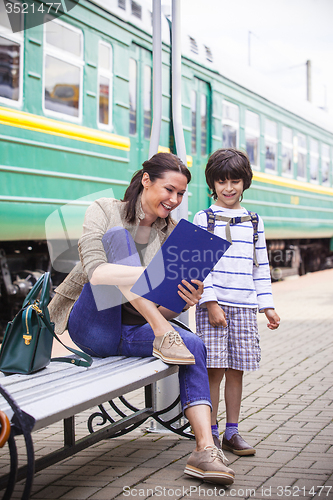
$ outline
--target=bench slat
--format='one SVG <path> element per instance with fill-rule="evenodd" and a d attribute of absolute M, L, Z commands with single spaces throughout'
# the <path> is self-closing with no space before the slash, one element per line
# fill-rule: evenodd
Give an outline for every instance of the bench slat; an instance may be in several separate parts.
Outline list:
<path fill-rule="evenodd" d="M 69 417 L 121 395 L 147 385 L 176 372 L 179 368 L 174 365 L 167 365 L 157 358 L 126 358 L 117 356 L 101 359 L 95 358 L 91 367 L 87 368 L 56 362 L 52 363 L 42 371 L 32 375 L 14 375 L 6 377 L 1 374 L 0 383 L 11 395 L 21 409 L 32 416 L 36 421 L 33 430 L 39 429 L 63 419 Z M 12 410 L 6 401 L 0 395 L 0 409 L 6 413 L 8 418 L 12 418 Z"/>

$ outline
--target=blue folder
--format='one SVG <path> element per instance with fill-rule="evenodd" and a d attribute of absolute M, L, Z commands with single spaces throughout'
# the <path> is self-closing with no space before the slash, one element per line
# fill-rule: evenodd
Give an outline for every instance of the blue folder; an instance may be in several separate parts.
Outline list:
<path fill-rule="evenodd" d="M 178 295 L 178 286 L 184 278 L 189 282 L 193 279 L 204 280 L 215 265 L 229 247 L 229 242 L 183 219 L 182 218 L 132 288 L 131 291 L 179 314 L 187 303 Z"/>

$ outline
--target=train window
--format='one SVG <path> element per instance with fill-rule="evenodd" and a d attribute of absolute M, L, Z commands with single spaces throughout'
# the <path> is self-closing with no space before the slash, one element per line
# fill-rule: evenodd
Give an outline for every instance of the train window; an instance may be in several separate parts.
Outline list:
<path fill-rule="evenodd" d="M 319 142 L 313 139 L 310 139 L 310 181 L 316 183 L 318 182 L 319 178 Z"/>
<path fill-rule="evenodd" d="M 77 57 L 82 57 L 82 31 L 75 29 L 71 26 L 61 23 L 53 19 L 52 22 L 45 23 L 45 40 L 47 44 L 62 51 L 68 52 Z"/>
<path fill-rule="evenodd" d="M 277 168 L 277 144 L 278 140 L 277 133 L 277 123 L 266 118 L 265 123 L 265 169 L 271 172 L 276 172 Z"/>
<path fill-rule="evenodd" d="M 2 34 L 6 34 L 13 35 L 16 31 L 15 35 L 22 36 L 22 32 L 24 28 L 24 9 L 21 8 L 17 9 L 16 2 L 12 0 L 7 0 L 4 2 L 0 2 L 0 26 Z"/>
<path fill-rule="evenodd" d="M 329 185 L 329 181 L 330 161 L 330 149 L 328 145 L 324 144 L 322 144 L 321 151 L 321 174 L 322 184 L 325 185 Z"/>
<path fill-rule="evenodd" d="M 150 66 L 145 65 L 144 70 L 144 136 L 147 140 L 150 138 L 151 130 L 151 111 L 152 89 L 152 71 Z"/>
<path fill-rule="evenodd" d="M 134 59 L 130 58 L 129 63 L 129 98 L 130 110 L 129 115 L 130 113 L 129 133 L 133 135 L 136 133 L 137 127 L 137 63 Z"/>
<path fill-rule="evenodd" d="M 112 107 L 110 104 L 112 101 L 111 97 L 112 89 L 112 49 L 111 45 L 104 42 L 100 42 L 99 45 L 98 68 L 98 80 L 99 102 L 98 121 L 101 126 L 111 127 L 111 111 Z"/>
<path fill-rule="evenodd" d="M 246 109 L 245 126 L 246 146 L 246 150 L 250 160 L 251 165 L 255 168 L 259 168 L 260 164 L 259 154 L 260 148 L 259 149 L 260 135 L 260 120 L 259 115 Z"/>
<path fill-rule="evenodd" d="M 0 39 L 0 101 L 12 105 L 20 105 L 22 101 L 23 63 L 23 31 L 18 31 L 17 33 L 13 33 L 8 17 L 4 9 L 4 3 L 0 2 L 0 30 L 1 34 Z M 18 23 L 18 27 L 23 26 L 23 14 L 15 14 L 15 19 L 11 18 L 12 22 Z M 15 5 L 10 2 L 6 2 L 6 4 Z"/>
<path fill-rule="evenodd" d="M 297 162 L 297 177 L 304 180 L 306 177 L 307 154 L 307 151 L 306 136 L 300 133 L 298 133 L 297 138 L 298 147 Z"/>
<path fill-rule="evenodd" d="M 44 34 L 45 32 L 44 47 L 45 54 L 44 61 L 44 109 L 68 117 L 81 118 L 82 80 L 82 71 L 84 63 L 83 58 L 83 38 L 82 31 L 57 20 L 54 19 L 44 25 Z"/>
<path fill-rule="evenodd" d="M 191 145 L 191 152 L 192 154 L 196 154 L 196 128 L 197 130 L 196 123 L 196 101 L 197 95 L 196 91 L 192 90 L 191 95 L 191 114 L 192 124 Z"/>
<path fill-rule="evenodd" d="M 222 140 L 223 147 L 231 147 L 238 148 L 239 123 L 239 107 L 236 105 L 224 100 L 222 104 L 223 104 L 222 132 L 223 137 Z"/>
<path fill-rule="evenodd" d="M 207 154 L 207 97 L 205 94 L 201 94 L 200 112 L 201 114 L 201 155 L 204 156 Z"/>
<path fill-rule="evenodd" d="M 293 158 L 293 134 L 292 129 L 288 128 L 289 127 L 282 126 L 282 174 L 288 176 L 292 176 Z"/>

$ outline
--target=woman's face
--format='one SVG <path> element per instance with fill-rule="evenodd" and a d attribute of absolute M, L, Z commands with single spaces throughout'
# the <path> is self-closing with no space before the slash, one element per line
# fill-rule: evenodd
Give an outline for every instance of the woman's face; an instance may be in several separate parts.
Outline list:
<path fill-rule="evenodd" d="M 153 223 L 158 217 L 162 218 L 166 218 L 181 202 L 187 186 L 187 180 L 186 176 L 178 172 L 170 171 L 166 171 L 161 179 L 156 179 L 153 183 L 150 179 L 148 173 L 143 174 L 142 182 L 143 188 L 142 201 L 142 207 L 150 223 Z"/>

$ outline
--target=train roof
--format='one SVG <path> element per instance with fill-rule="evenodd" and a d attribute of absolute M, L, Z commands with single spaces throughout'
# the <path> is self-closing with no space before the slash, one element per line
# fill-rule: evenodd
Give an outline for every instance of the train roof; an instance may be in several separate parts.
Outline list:
<path fill-rule="evenodd" d="M 215 72 L 264 99 L 333 134 L 333 121 L 331 116 L 310 102 L 301 99 L 290 90 L 275 85 L 273 80 L 245 65 L 240 65 L 224 53 L 221 55 L 218 48 L 206 45 L 197 35 L 182 34 L 182 55 L 187 58 L 206 68 Z M 147 0 L 90 0 L 90 2 L 97 5 L 106 11 L 152 35 L 152 22 L 151 1 Z M 166 15 L 162 16 L 162 39 L 164 43 L 170 44 L 168 23 L 165 16 L 169 14 L 162 5 L 162 11 Z"/>
<path fill-rule="evenodd" d="M 241 65 L 224 53 L 217 58 L 218 51 L 213 48 L 208 48 L 202 40 L 196 37 L 183 34 L 182 39 L 182 55 L 200 64 L 205 66 L 209 69 L 217 72 L 222 76 L 270 102 L 314 124 L 333 134 L 333 119 L 329 114 L 316 106 L 312 103 L 302 99 L 291 90 L 276 85 L 274 81 L 261 73 L 246 65 Z M 210 53 L 210 60 L 207 56 L 207 49 Z M 195 53 L 194 47 L 197 47 L 197 53 Z"/>

